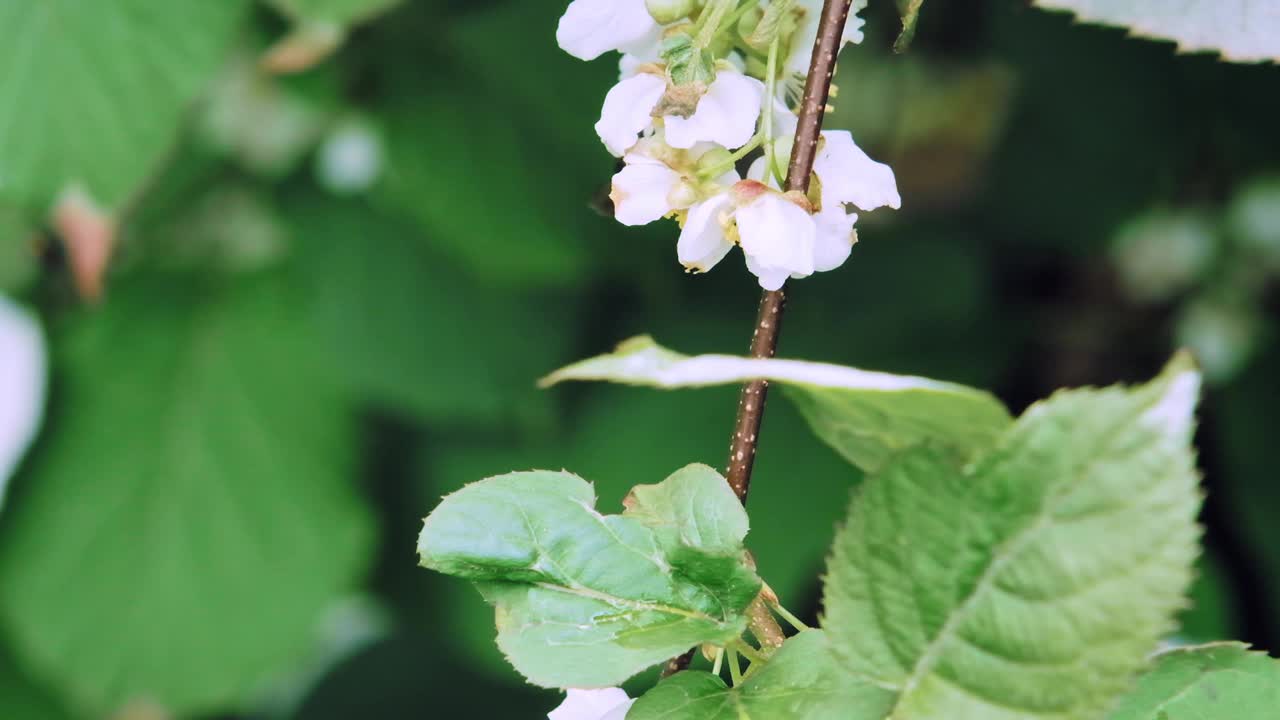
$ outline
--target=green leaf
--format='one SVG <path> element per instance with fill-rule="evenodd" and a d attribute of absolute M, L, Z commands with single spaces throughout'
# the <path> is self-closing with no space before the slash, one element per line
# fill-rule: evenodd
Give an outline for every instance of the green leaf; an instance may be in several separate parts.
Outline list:
<path fill-rule="evenodd" d="M 15 210 L 0 203 L 0 293 L 12 293 L 22 291 L 31 284 L 39 272 L 39 262 L 36 249 L 36 230 Z"/>
<path fill-rule="evenodd" d="M 64 405 L 54 405 L 48 434 L 6 511 L 0 546 L 0 618 L 12 632 L 14 649 L 35 674 L 67 689 L 76 703 L 98 718 L 126 701 L 146 698 L 179 715 L 226 709 L 310 649 L 317 621 L 337 595 L 355 587 L 372 549 L 371 517 L 350 481 L 355 449 L 346 400 L 332 389 L 300 311 L 303 304 L 275 274 L 230 281 L 207 275 L 119 281 L 105 307 L 83 313 L 56 337 L 55 386 Z"/>
<path fill-rule="evenodd" d="M 0 644 L 0 717 L 17 720 L 68 720 L 72 717 L 60 703 L 52 692 L 35 684 L 10 656 L 7 648 Z"/>
<path fill-rule="evenodd" d="M 355 24 L 369 19 L 378 14 L 386 11 L 398 4 L 402 0 L 271 0 L 272 4 L 297 22 L 328 23 L 343 26 Z"/>
<path fill-rule="evenodd" d="M 1280 61 L 1280 16 L 1275 11 L 1274 5 L 1266 0 L 1190 0 L 1178 3 L 1165 3 L 1148 0 L 1034 0 L 1036 5 L 1049 10 L 1065 10 L 1073 13 L 1082 21 L 1124 27 L 1134 36 L 1175 42 L 1180 52 L 1218 52 L 1224 60 L 1239 62 Z"/>
<path fill-rule="evenodd" d="M 898 53 L 905 52 L 914 38 L 921 8 L 924 0 L 897 0 L 902 19 L 902 29 L 894 44 L 894 51 Z"/>
<path fill-rule="evenodd" d="M 662 347 L 645 335 L 623 342 L 614 353 L 591 358 L 558 370 L 542 381 L 543 387 L 570 380 L 601 380 L 668 389 L 738 383 L 759 377 L 784 384 L 817 434 L 853 464 L 870 471 L 882 466 L 894 452 L 927 439 L 952 448 L 962 457 L 991 446 L 1012 421 L 1003 405 L 988 393 L 956 384 L 913 377 L 871 372 L 840 366 L 795 360 L 751 359 L 720 355 L 686 356 Z"/>
<path fill-rule="evenodd" d="M 594 510 L 595 498 L 591 484 L 569 473 L 540 471 L 508 474 L 472 484 L 445 498 L 426 520 L 418 545 L 424 567 L 472 580 L 496 610 L 499 645 L 516 668 L 533 683 L 548 687 L 600 687 L 616 685 L 638 672 L 702 642 L 725 643 L 739 637 L 746 627 L 743 612 L 759 591 L 760 581 L 745 565 L 742 541 L 747 522 L 741 505 L 734 509 L 710 487 L 713 481 L 727 488 L 722 478 L 708 468 L 690 466 L 654 488 L 640 490 L 639 510 L 620 516 L 603 516 Z M 708 512 L 674 514 L 661 507 L 683 495 L 714 499 Z M 709 547 L 698 544 L 705 538 L 715 541 Z"/>
<path fill-rule="evenodd" d="M 748 519 L 738 499 L 720 474 L 705 465 L 691 465 L 675 473 L 661 484 L 636 486 L 624 501 L 625 514 L 640 521 L 654 530 L 655 536 L 664 547 L 688 546 L 714 553 L 735 554 L 741 550 L 742 542 L 748 531 Z"/>
<path fill-rule="evenodd" d="M 429 438 L 420 455 L 423 481 L 417 506 L 425 507 L 476 478 L 503 473 L 513 468 L 570 467 L 592 479 L 601 507 L 612 507 L 624 501 L 637 478 L 661 477 L 673 467 L 692 461 L 714 464 L 724 463 L 728 421 L 738 400 L 736 387 L 723 387 L 663 393 L 612 385 L 592 386 L 558 435 L 539 441 L 513 442 L 509 434 L 480 440 L 456 437 Z M 772 406 L 754 471 L 751 504 L 768 509 L 767 520 L 751 528 L 750 546 L 760 574 L 781 597 L 783 604 L 807 618 L 820 589 L 818 579 L 837 524 L 843 517 L 849 489 L 861 480 L 861 473 L 819 443 L 792 406 L 780 401 Z M 433 626 L 444 621 L 454 628 L 455 656 L 484 667 L 493 682 L 507 682 L 516 677 L 492 643 L 493 615 L 463 583 L 433 583 L 432 594 L 403 599 L 406 606 L 421 609 L 422 621 Z M 797 502 L 797 479 L 803 479 L 803 502 Z"/>
<path fill-rule="evenodd" d="M 84 2 L 77 0 L 11 0 L 0 4 L 0 26 L 5 32 L 0 47 L 0 157 L 5 159 L 0 176 L 0 196 L 43 211 L 57 193 L 70 184 L 80 184 L 99 204 L 116 209 L 155 171 L 177 136 L 186 108 L 217 70 L 249 3 L 242 0 L 199 0 Z"/>
<path fill-rule="evenodd" d="M 1139 680 L 1138 685 L 1120 704 L 1110 716 L 1110 720 L 1199 720 L 1207 718 L 1229 718 L 1233 720 L 1273 720 L 1280 705 L 1280 662 L 1261 653 L 1249 652 L 1246 645 L 1235 643 L 1217 643 L 1208 645 L 1171 650 L 1158 656 L 1152 669 Z"/>
<path fill-rule="evenodd" d="M 458 425 L 498 424 L 514 420 L 545 427 L 551 414 L 549 398 L 536 390 L 531 379 L 568 357 L 574 310 L 564 298 L 515 291 L 499 292 L 483 287 L 447 257 L 427 246 L 413 224 L 371 209 L 361 203 L 308 196 L 291 204 L 289 212 L 295 231 L 300 270 L 309 287 L 317 324 L 328 345 L 327 355 L 349 387 L 362 401 L 425 421 Z"/>
<path fill-rule="evenodd" d="M 891 719 L 946 717 L 950 720 L 1091 719 L 1098 718 L 1127 687 L 1158 640 L 1174 628 L 1174 616 L 1184 604 L 1199 537 L 1195 519 L 1200 502 L 1190 442 L 1200 378 L 1185 355 L 1177 357 L 1155 382 L 1137 389 L 1072 390 L 1031 408 L 992 451 L 961 470 L 933 447 L 921 446 L 900 454 L 862 486 L 853 503 L 847 526 L 839 533 L 829 563 L 825 594 L 825 628 L 852 673 L 900 692 Z"/>
<path fill-rule="evenodd" d="M 663 45 L 662 56 L 665 61 L 668 77 L 675 86 L 696 86 L 704 89 L 715 81 L 716 71 L 713 53 L 707 49 L 698 47 L 690 35 L 681 33 L 666 39 Z"/>
<path fill-rule="evenodd" d="M 512 287 L 563 287 L 576 281 L 589 268 L 588 223 L 598 232 L 608 232 L 588 210 L 589 192 L 575 197 L 547 178 L 558 177 L 558 167 L 569 159 L 528 140 L 504 112 L 494 112 L 494 99 L 504 92 L 464 79 L 464 74 L 452 69 L 433 76 L 431 85 L 407 88 L 385 109 L 388 169 L 376 196 L 383 203 L 417 222 L 424 240 L 468 271 L 497 285 Z"/>
<path fill-rule="evenodd" d="M 878 720 L 886 715 L 896 694 L 872 684 L 848 678 L 832 653 L 826 634 L 819 630 L 809 630 L 789 639 L 767 663 L 739 686 L 731 689 L 717 676 L 704 672 L 684 672 L 667 679 L 638 699 L 627 715 L 627 720 L 783 720 L 787 719 L 822 720 Z"/>

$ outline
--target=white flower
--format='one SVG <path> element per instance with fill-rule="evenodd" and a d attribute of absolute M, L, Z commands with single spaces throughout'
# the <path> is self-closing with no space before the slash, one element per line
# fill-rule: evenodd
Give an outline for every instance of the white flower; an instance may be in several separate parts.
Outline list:
<path fill-rule="evenodd" d="M 797 0 L 796 9 L 804 12 L 800 24 L 791 40 L 789 55 L 783 66 L 788 73 L 802 75 L 807 74 L 811 62 L 813 49 L 817 39 L 823 5 L 823 0 Z M 865 21 L 857 15 L 866 5 L 866 0 L 855 0 L 843 33 L 842 44 L 852 43 L 857 44 L 863 40 L 862 28 Z"/>
<path fill-rule="evenodd" d="M 43 337 L 38 325 L 30 315 L 4 298 L 0 296 L 0 504 L 8 480 L 34 437 L 39 426 L 44 402 L 46 367 L 46 358 Z"/>
<path fill-rule="evenodd" d="M 688 269 L 695 272 L 706 272 L 719 263 L 734 245 L 726 230 L 732 219 L 733 210 L 732 201 L 728 194 L 721 194 L 694 205 L 690 209 L 677 244 L 678 259 Z"/>
<path fill-rule="evenodd" d="M 640 142 L 624 157 L 625 167 L 614 176 L 610 196 L 614 204 L 614 217 L 623 224 L 631 226 L 649 224 L 675 211 L 688 209 L 703 199 L 724 193 L 740 178 L 732 168 L 715 178 L 704 180 L 700 178 L 698 163 L 708 152 L 719 148 L 715 145 L 701 144 L 690 150 L 675 149 L 665 144 L 663 136 L 658 135 Z"/>
<path fill-rule="evenodd" d="M 574 0 L 561 18 L 557 30 L 557 40 L 561 48 L 570 54 L 584 60 L 592 60 L 611 50 L 648 55 L 660 44 L 662 29 L 649 13 L 643 0 Z"/>
<path fill-rule="evenodd" d="M 694 113 L 690 117 L 664 116 L 667 141 L 674 148 L 690 148 L 701 142 L 712 142 L 731 149 L 739 148 L 751 140 L 755 133 L 764 91 L 764 84 L 758 80 L 735 71 L 722 69 L 699 101 Z"/>
<path fill-rule="evenodd" d="M 901 199 L 897 189 L 894 173 L 889 166 L 872 160 L 855 144 L 850 133 L 846 131 L 826 131 L 822 133 L 823 143 L 815 159 L 814 170 L 821 182 L 823 207 L 839 204 L 851 204 L 867 212 L 885 206 L 897 209 L 901 207 Z"/>
<path fill-rule="evenodd" d="M 858 217 L 856 213 L 848 213 L 840 206 L 825 207 L 814 216 L 817 229 L 814 251 L 814 272 L 825 272 L 841 267 L 849 257 L 853 246 L 858 239 L 854 227 Z"/>
<path fill-rule="evenodd" d="M 775 191 L 765 190 L 756 199 L 739 207 L 736 216 L 741 246 L 745 255 L 748 269 L 757 276 L 761 287 L 767 290 L 777 290 L 791 277 L 800 278 L 810 276 L 815 270 L 814 255 L 817 231 L 817 226 L 809 212 Z"/>
<path fill-rule="evenodd" d="M 714 196 L 691 207 L 677 246 L 679 260 L 689 269 L 696 272 L 706 272 L 721 260 L 736 243 L 742 246 L 748 269 L 756 275 L 762 288 L 775 291 L 790 277 L 806 277 L 814 272 L 818 227 L 812 215 L 791 198 L 755 180 L 746 180 L 735 184 L 729 194 Z"/>
<path fill-rule="evenodd" d="M 706 91 L 698 100 L 695 111 L 687 118 L 667 114 L 661 120 L 666 133 L 666 141 L 672 148 L 689 149 L 700 143 L 714 143 L 731 149 L 743 146 L 754 136 L 762 102 L 764 86 L 760 81 L 729 68 L 722 68 Z M 653 113 L 667 90 L 666 78 L 656 71 L 652 72 L 639 71 L 622 80 L 610 90 L 606 96 L 600 119 L 595 126 L 596 132 L 612 154 L 620 158 L 635 144 L 641 135 L 655 129 Z"/>
<path fill-rule="evenodd" d="M 629 698 L 620 687 L 595 690 L 568 689 L 566 698 L 562 704 L 548 714 L 548 720 L 624 720 L 626 714 L 635 700 Z"/>
<path fill-rule="evenodd" d="M 642 72 L 619 82 L 606 95 L 600 119 L 595 126 L 595 130 L 609 151 L 617 157 L 623 156 L 637 141 L 638 137 L 653 125 L 652 112 L 666 91 L 667 85 L 665 78 L 656 74 Z"/>

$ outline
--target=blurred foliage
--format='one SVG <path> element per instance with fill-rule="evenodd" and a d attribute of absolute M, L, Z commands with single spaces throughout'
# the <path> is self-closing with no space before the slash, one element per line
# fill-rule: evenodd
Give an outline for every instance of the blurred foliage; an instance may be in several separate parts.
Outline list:
<path fill-rule="evenodd" d="M 479 478 L 524 468 L 568 469 L 595 480 L 601 509 L 616 510 L 626 490 L 691 462 L 721 465 L 736 404 L 732 388 L 667 393 L 596 385 L 535 391 L 537 376 L 644 331 L 689 353 L 745 351 L 758 293 L 753 279 L 734 267 L 691 278 L 678 271 L 671 228 L 625 229 L 591 210 L 615 166 L 591 130 L 616 69 L 564 56 L 552 37 L 563 4 L 509 0 L 273 3 L 25 0 L 0 4 L 0 289 L 38 307 L 54 340 L 52 402 L 45 432 L 15 479 L 0 525 L 0 717 L 35 720 L 104 717 L 132 702 L 160 702 L 176 717 L 312 718 L 433 716 L 538 717 L 556 698 L 521 686 L 493 646 L 492 613 L 469 588 L 419 571 L 413 547 L 422 516 L 445 494 Z M 1280 506 L 1271 452 L 1280 350 L 1275 325 L 1280 156 L 1276 67 L 1225 64 L 1009 2 L 926 4 L 909 54 L 891 53 L 901 23 L 894 3 L 871 4 L 864 44 L 844 56 L 831 126 L 849 128 L 874 157 L 893 163 L 904 193 L 903 213 L 865 218 L 848 266 L 794 285 L 781 354 L 990 387 L 1016 410 L 1062 386 L 1151 377 L 1180 337 L 1232 336 L 1244 316 L 1251 344 L 1208 393 L 1199 443 L 1210 498 L 1203 516 L 1210 552 L 1181 636 L 1198 641 L 1232 637 L 1280 649 Z M 765 577 L 790 606 L 817 616 L 817 573 L 858 475 L 810 433 L 789 403 L 773 402 L 764 425 L 747 540 Z M 116 214 L 121 228 L 103 302 L 85 307 L 69 279 L 69 244 L 45 225 L 55 198 L 75 182 Z M 326 632 L 348 637 L 367 623 L 332 609 L 361 591 L 387 615 L 374 643 L 326 644 Z M 282 43 L 312 65 L 284 76 L 266 70 Z M 1126 240 L 1151 217 L 1195 222 L 1194 228 L 1160 225 L 1143 240 Z M 315 22 L 352 22 L 324 40 L 297 32 Z"/>

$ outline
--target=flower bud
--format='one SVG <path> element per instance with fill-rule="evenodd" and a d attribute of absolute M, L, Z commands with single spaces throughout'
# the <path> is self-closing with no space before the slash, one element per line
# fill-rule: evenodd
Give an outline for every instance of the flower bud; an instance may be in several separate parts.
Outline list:
<path fill-rule="evenodd" d="M 695 0 L 645 0 L 646 7 L 650 15 L 660 24 L 669 24 L 688 17 L 693 11 L 695 7 Z"/>
<path fill-rule="evenodd" d="M 744 40 L 752 36 L 764 15 L 764 10 L 758 7 L 753 7 L 744 13 L 740 18 L 737 25 L 737 31 L 740 37 Z"/>
<path fill-rule="evenodd" d="M 724 172 L 733 168 L 733 158 L 731 153 L 726 149 L 722 147 L 716 147 L 706 152 L 698 159 L 696 169 L 701 174 L 713 171 Z"/>

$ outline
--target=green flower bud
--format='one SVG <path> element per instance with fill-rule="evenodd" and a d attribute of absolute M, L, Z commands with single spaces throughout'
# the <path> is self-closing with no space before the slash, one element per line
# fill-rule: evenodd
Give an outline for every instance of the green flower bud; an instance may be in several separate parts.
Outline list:
<path fill-rule="evenodd" d="M 751 37 L 759 24 L 764 14 L 764 10 L 758 7 L 753 7 L 742 15 L 737 24 L 737 31 L 740 37 L 744 39 Z"/>
<path fill-rule="evenodd" d="M 697 163 L 697 172 L 701 174 L 715 170 L 723 172 L 733 168 L 733 160 L 732 155 L 728 150 L 721 147 L 717 147 L 704 153 L 699 159 Z"/>
<path fill-rule="evenodd" d="M 646 7 L 651 16 L 660 24 L 668 24 L 689 17 L 695 8 L 695 0 L 645 0 Z"/>

